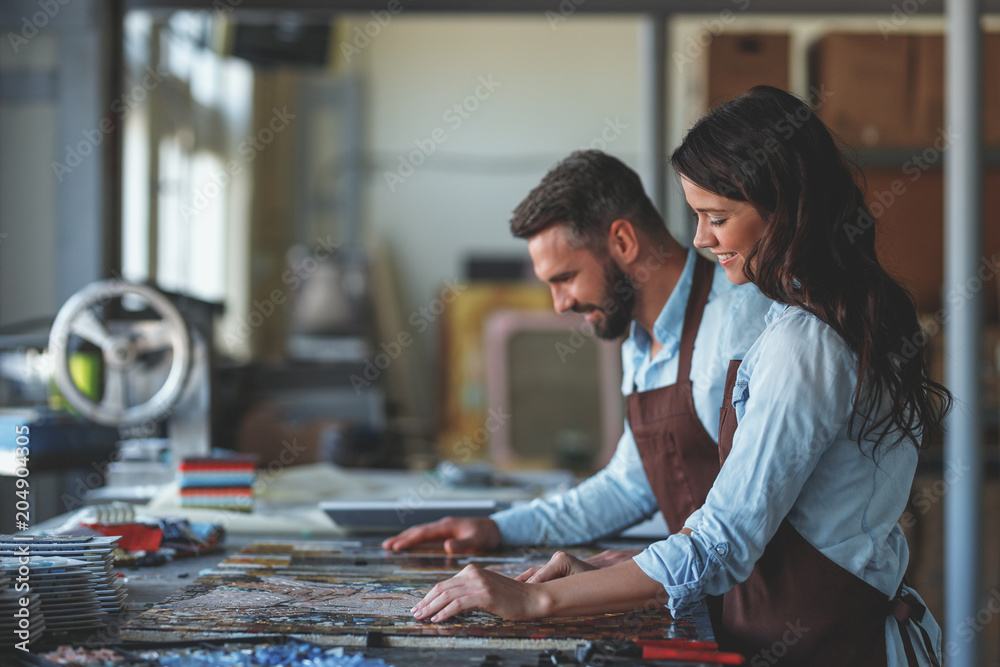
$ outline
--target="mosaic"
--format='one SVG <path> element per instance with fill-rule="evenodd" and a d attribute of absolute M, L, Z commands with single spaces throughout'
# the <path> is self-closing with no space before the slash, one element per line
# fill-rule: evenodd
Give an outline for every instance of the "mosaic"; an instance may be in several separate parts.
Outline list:
<path fill-rule="evenodd" d="M 367 658 L 363 655 L 346 653 L 343 648 L 325 648 L 305 643 L 291 641 L 281 643 L 201 645 L 177 647 L 93 649 L 64 646 L 40 655 L 51 664 L 75 667 L 126 667 L 131 665 L 145 667 L 390 667 L 386 662 L 378 658 Z"/>
<path fill-rule="evenodd" d="M 519 550 L 475 557 L 449 555 L 431 551 L 414 551 L 396 554 L 356 542 L 255 543 L 209 570 L 178 594 L 128 622 L 121 637 L 126 641 L 149 642 L 248 636 L 259 634 L 302 636 L 323 644 L 378 646 L 460 646 L 471 641 L 477 645 L 532 646 L 540 640 L 572 646 L 580 641 L 601 639 L 706 638 L 712 634 L 707 618 L 673 619 L 665 609 L 535 622 L 509 622 L 485 612 L 468 612 L 442 624 L 415 620 L 408 611 L 435 583 L 455 573 L 472 561 L 511 577 L 548 560 L 549 553 Z M 585 558 L 598 551 L 572 548 L 571 553 Z"/>

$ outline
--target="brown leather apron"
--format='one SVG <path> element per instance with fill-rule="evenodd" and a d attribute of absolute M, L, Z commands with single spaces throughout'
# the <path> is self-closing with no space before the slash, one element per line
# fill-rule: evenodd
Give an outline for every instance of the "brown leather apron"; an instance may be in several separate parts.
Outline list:
<path fill-rule="evenodd" d="M 673 532 L 679 531 L 690 514 L 702 505 L 720 469 L 718 446 L 705 429 L 695 411 L 690 374 L 694 343 L 711 287 L 715 264 L 700 255 L 696 255 L 692 286 L 686 307 L 679 350 L 677 381 L 672 385 L 643 392 L 633 391 L 626 399 L 629 424 L 650 485 L 669 528 Z"/>
<path fill-rule="evenodd" d="M 926 610 L 913 595 L 908 595 L 890 600 L 885 594 L 827 558 L 800 535 L 785 518 L 747 579 L 719 598 L 710 598 L 709 605 L 719 647 L 751 657 L 761 656 L 769 665 L 819 667 L 865 667 L 886 665 L 885 619 L 892 614 L 899 623 L 908 665 L 917 666 L 916 656 L 905 625 L 911 616 L 919 621 Z M 723 463 L 731 451 L 737 421 L 732 396 L 740 361 L 730 361 L 723 405 L 720 411 L 719 451 Z M 929 638 L 921 627 L 928 653 L 933 656 Z"/>

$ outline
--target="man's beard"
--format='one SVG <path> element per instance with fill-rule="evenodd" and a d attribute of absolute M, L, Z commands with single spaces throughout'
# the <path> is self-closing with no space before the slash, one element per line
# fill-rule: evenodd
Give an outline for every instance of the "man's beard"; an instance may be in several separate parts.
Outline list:
<path fill-rule="evenodd" d="M 602 339 L 611 340 L 621 338 L 626 332 L 631 322 L 635 301 L 635 289 L 631 278 L 622 271 L 612 259 L 608 258 L 604 264 L 605 290 L 604 297 L 600 305 L 580 309 L 578 312 L 589 312 L 595 310 L 599 311 L 603 316 L 593 324 L 595 335 Z"/>

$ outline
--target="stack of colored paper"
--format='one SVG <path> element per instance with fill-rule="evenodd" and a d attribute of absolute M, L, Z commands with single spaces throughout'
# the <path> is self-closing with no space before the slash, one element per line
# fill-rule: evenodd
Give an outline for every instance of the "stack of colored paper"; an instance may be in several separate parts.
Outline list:
<path fill-rule="evenodd" d="M 180 492 L 180 506 L 185 507 L 251 511 L 253 503 L 253 486 L 255 479 L 255 458 L 250 456 L 235 456 L 224 458 L 187 458 L 179 466 Z"/>

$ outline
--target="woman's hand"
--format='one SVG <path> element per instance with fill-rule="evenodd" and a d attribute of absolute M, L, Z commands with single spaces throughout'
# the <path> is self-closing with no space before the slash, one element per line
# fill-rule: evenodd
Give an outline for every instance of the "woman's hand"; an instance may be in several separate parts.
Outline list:
<path fill-rule="evenodd" d="M 564 552 L 558 551 L 552 557 L 544 566 L 530 568 L 515 578 L 515 580 L 532 584 L 540 583 L 595 569 L 603 566 L 590 563 L 579 559 Z"/>
<path fill-rule="evenodd" d="M 423 599 L 411 610 L 415 618 L 441 622 L 461 612 L 473 610 L 487 611 L 509 620 L 534 620 L 546 616 L 549 600 L 540 586 L 521 582 L 471 563 L 452 578 L 436 584 Z"/>
<path fill-rule="evenodd" d="M 667 598 L 662 584 L 647 576 L 632 559 L 606 568 L 582 571 L 571 577 L 564 577 L 543 583 L 528 583 L 515 580 L 472 564 L 455 576 L 436 585 L 411 611 L 417 619 L 428 619 L 435 622 L 443 621 L 463 611 L 483 610 L 510 620 L 526 621 L 549 617 L 580 616 L 628 611 L 666 604 Z"/>

